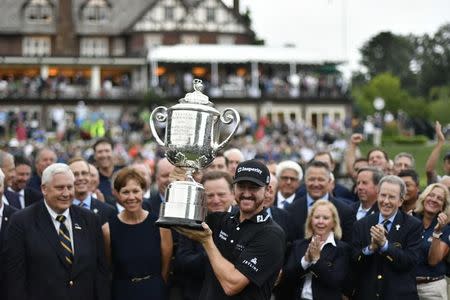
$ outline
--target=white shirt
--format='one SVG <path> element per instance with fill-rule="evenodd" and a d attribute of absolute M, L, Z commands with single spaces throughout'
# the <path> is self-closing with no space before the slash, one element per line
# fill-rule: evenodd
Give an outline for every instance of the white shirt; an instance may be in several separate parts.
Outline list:
<path fill-rule="evenodd" d="M 277 193 L 277 201 L 278 199 L 277 207 L 281 209 L 284 209 L 284 203 L 286 202 L 291 205 L 294 199 L 296 194 L 294 193 L 290 196 L 286 198 L 284 197 L 283 196 L 279 190 Z"/>
<path fill-rule="evenodd" d="M 5 204 L 3 204 L 0 208 L 0 232 L 1 230 L 2 220 L 4 208 Z"/>
<path fill-rule="evenodd" d="M 61 214 L 56 213 L 53 209 L 49 207 L 45 200 L 44 202 L 46 207 L 52 219 L 53 224 L 58 235 L 59 230 L 61 223 L 55 218 L 59 215 L 63 215 L 67 218 L 64 222 L 64 223 L 68 230 L 70 239 L 71 241 L 72 252 L 74 253 L 73 234 L 71 218 L 70 216 L 69 209 L 67 209 Z"/>
<path fill-rule="evenodd" d="M 9 202 L 3 193 L 2 198 L 3 204 L 5 204 L 9 205 Z"/>
<path fill-rule="evenodd" d="M 308 299 L 313 299 L 312 288 L 312 277 L 311 273 L 309 273 L 305 276 L 305 280 L 304 282 L 302 291 L 301 298 Z M 335 247 L 336 247 L 336 243 L 334 238 L 334 234 L 335 233 L 331 232 L 321 247 L 321 251 L 326 244 L 331 244 Z M 315 264 L 317 262 L 308 262 L 305 260 L 305 256 L 303 256 L 301 260 L 301 265 L 304 270 L 308 269 L 311 265 Z"/>

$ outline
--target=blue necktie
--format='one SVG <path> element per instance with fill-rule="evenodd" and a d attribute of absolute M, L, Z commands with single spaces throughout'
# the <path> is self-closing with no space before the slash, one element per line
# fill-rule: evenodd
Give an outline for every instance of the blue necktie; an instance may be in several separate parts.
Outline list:
<path fill-rule="evenodd" d="M 19 193 L 14 192 L 10 192 L 10 196 L 8 200 L 9 205 L 18 209 L 20 209 L 22 208 L 20 202 Z"/>
<path fill-rule="evenodd" d="M 70 235 L 68 230 L 64 222 L 65 222 L 66 218 L 64 215 L 58 215 L 56 218 L 57 221 L 60 222 L 60 226 L 59 230 L 58 235 L 60 242 L 66 261 L 69 265 L 72 265 L 73 261 L 73 253 L 71 243 Z"/>

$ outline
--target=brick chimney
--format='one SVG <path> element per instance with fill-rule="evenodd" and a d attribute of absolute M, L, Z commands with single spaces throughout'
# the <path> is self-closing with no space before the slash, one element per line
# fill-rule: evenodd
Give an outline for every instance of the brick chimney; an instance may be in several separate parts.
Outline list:
<path fill-rule="evenodd" d="M 72 15 L 72 0 L 59 0 L 57 13 L 56 20 L 56 28 L 55 50 L 53 55 L 58 56 L 78 56 L 78 50 L 76 47 L 76 39 L 75 28 Z"/>
<path fill-rule="evenodd" d="M 240 14 L 240 1 L 238 0 L 233 0 L 233 10 L 238 14 Z"/>

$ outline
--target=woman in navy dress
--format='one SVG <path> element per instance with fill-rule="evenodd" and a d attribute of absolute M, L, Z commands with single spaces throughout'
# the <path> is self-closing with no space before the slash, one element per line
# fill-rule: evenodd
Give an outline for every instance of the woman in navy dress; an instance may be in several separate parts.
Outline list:
<path fill-rule="evenodd" d="M 168 275 L 170 259 L 172 254 L 172 239 L 170 230 L 159 228 L 154 224 L 158 216 L 142 208 L 143 192 L 146 187 L 145 179 L 135 170 L 131 168 L 124 168 L 118 172 L 113 185 L 114 192 L 119 202 L 125 209 L 103 226 L 106 253 L 111 263 L 113 272 L 112 293 L 112 299 L 123 300 L 162 300 L 167 299 L 167 295 L 165 283 Z"/>

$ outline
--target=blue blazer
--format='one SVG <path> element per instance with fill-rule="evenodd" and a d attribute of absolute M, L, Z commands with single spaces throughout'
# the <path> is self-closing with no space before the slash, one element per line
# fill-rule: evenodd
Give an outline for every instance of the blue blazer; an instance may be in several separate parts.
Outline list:
<path fill-rule="evenodd" d="M 398 211 L 387 237 L 388 243 L 388 249 L 384 252 L 376 252 L 371 255 L 364 255 L 363 249 L 370 244 L 370 228 L 378 223 L 379 213 L 375 213 L 361 219 L 354 224 L 353 237 L 352 243 L 355 278 L 353 294 L 353 299 L 388 299 L 409 300 L 418 299 L 415 275 L 415 267 L 419 258 L 422 229 L 422 223 L 417 219 L 399 210 Z"/>
<path fill-rule="evenodd" d="M 325 245 L 322 249 L 320 259 L 305 271 L 301 266 L 301 259 L 305 254 L 311 239 L 304 239 L 295 241 L 291 252 L 283 270 L 283 274 L 289 282 L 295 283 L 292 287 L 292 292 L 291 297 L 285 299 L 301 299 L 301 294 L 306 275 L 309 273 L 312 275 L 312 289 L 313 299 L 335 300 L 340 300 L 342 296 L 342 291 L 345 280 L 350 269 L 351 253 L 350 246 L 344 242 L 336 240 L 336 247 L 330 244 Z"/>

